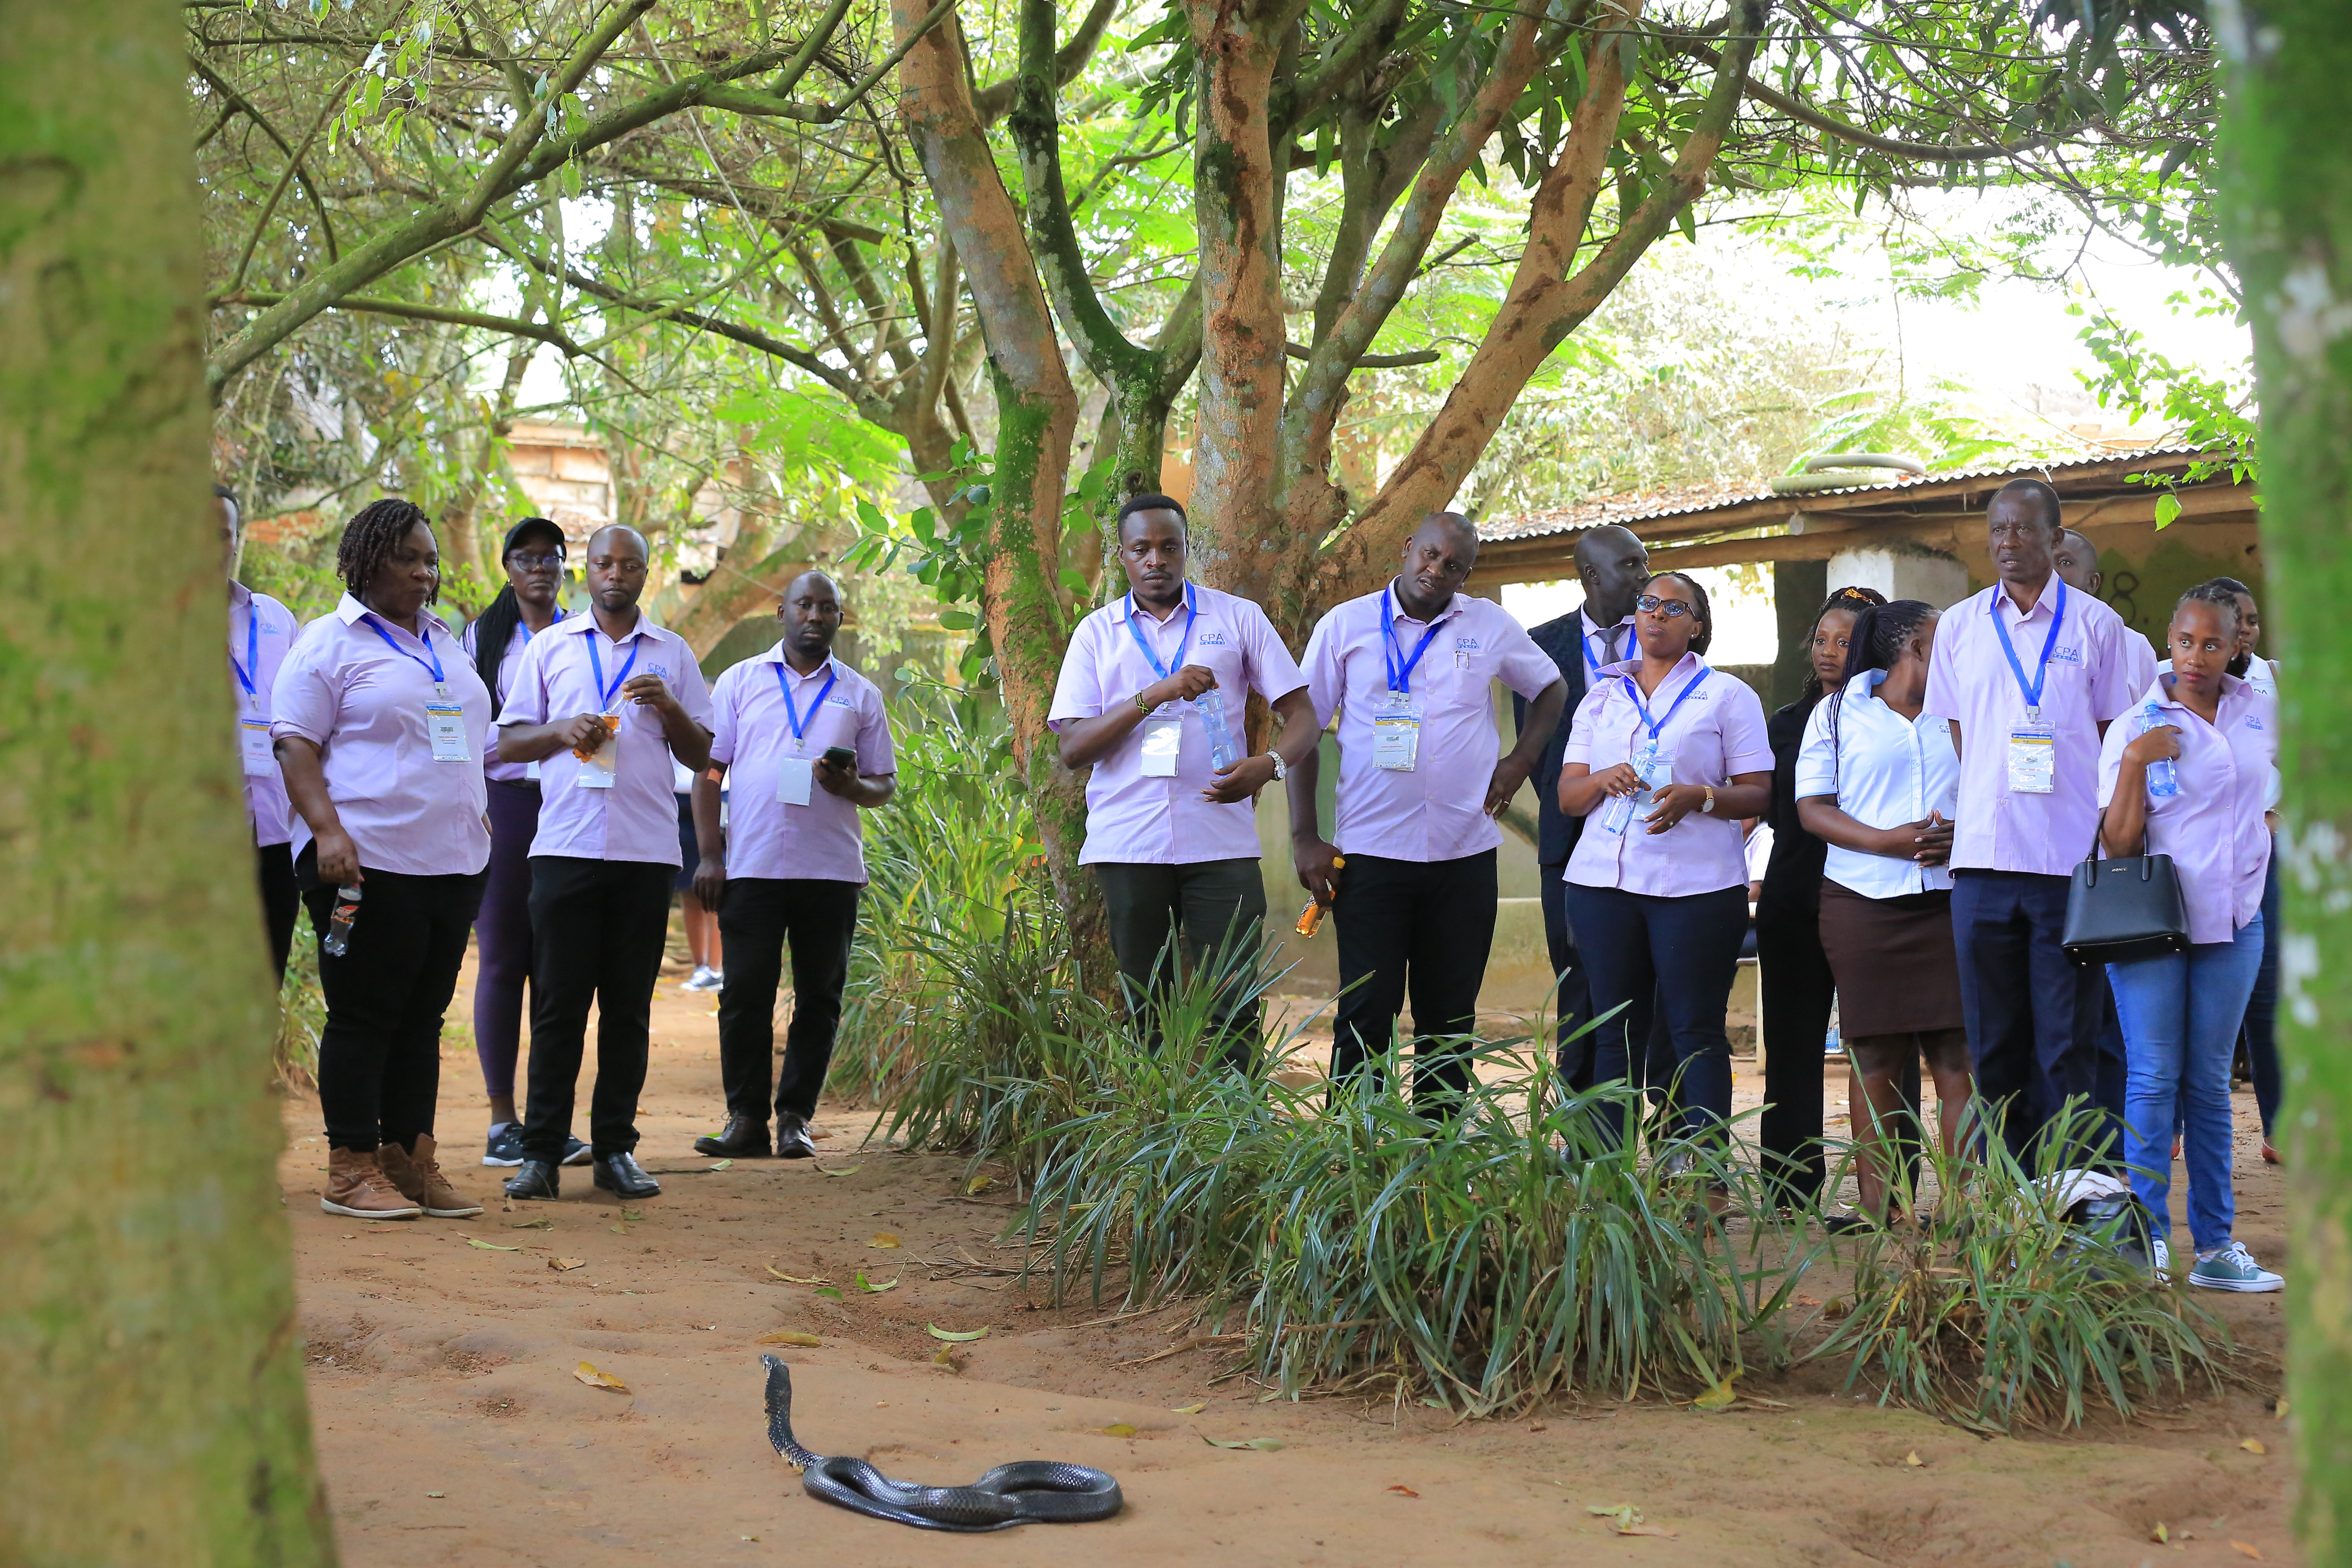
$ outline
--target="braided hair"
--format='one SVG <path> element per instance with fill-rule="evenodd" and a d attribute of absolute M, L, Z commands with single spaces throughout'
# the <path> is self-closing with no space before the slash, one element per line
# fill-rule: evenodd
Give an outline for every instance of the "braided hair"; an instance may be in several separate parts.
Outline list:
<path fill-rule="evenodd" d="M 1822 620 L 1832 611 L 1848 610 L 1864 616 L 1872 608 L 1885 605 L 1887 602 L 1883 595 L 1867 587 L 1850 585 L 1836 589 L 1828 595 L 1818 611 L 1806 637 L 1808 648 L 1818 633 Z M 1809 706 L 1819 700 L 1824 691 L 1819 673 L 1811 669 L 1809 663 L 1807 678 L 1800 699 L 1801 703 Z M 1854 632 L 1849 634 L 1849 658 L 1860 627 L 1859 617 Z"/>
<path fill-rule="evenodd" d="M 1842 712 L 1845 684 L 1866 670 L 1890 670 L 1912 638 L 1940 613 L 1934 605 L 1919 600 L 1882 601 L 1864 606 L 1850 634 L 1847 660 L 1838 690 L 1830 696 L 1829 721 L 1833 763 L 1832 786 L 1842 775 Z"/>
<path fill-rule="evenodd" d="M 1654 574 L 1645 580 L 1643 585 L 1645 590 L 1662 578 L 1672 577 L 1688 589 L 1700 629 L 1696 631 L 1688 646 L 1691 652 L 1703 658 L 1711 644 L 1715 627 L 1710 605 L 1705 590 L 1695 579 L 1682 572 L 1671 570 Z"/>
<path fill-rule="evenodd" d="M 366 588 L 376 573 L 415 526 L 430 523 L 423 510 L 409 500 L 385 497 L 362 509 L 346 525 L 337 550 L 337 569 L 349 594 L 364 604 Z M 427 605 L 438 602 L 438 576 L 425 598 Z"/>

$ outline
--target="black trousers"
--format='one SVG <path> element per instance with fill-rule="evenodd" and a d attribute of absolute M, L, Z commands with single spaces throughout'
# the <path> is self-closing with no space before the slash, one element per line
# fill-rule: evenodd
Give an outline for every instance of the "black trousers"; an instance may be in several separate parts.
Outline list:
<path fill-rule="evenodd" d="M 1538 866 L 1539 899 L 1550 965 L 1556 977 L 1557 1062 L 1564 1081 L 1570 1089 L 1580 1091 L 1592 1086 L 1593 1040 L 1590 1032 L 1579 1037 L 1576 1032 L 1591 1016 L 1587 970 L 1577 947 L 1567 910 L 1565 863 Z"/>
<path fill-rule="evenodd" d="M 834 1051 L 857 915 L 859 883 L 828 879 L 729 879 L 717 913 L 727 964 L 718 1018 L 722 1079 L 729 1114 L 766 1121 L 772 1079 L 774 1112 L 807 1120 L 814 1113 Z M 791 951 L 794 1003 L 780 1075 L 774 1068 L 774 1007 L 787 941 Z"/>
<path fill-rule="evenodd" d="M 363 868 L 362 898 L 343 956 L 321 952 L 319 965 L 328 1016 L 320 1040 L 318 1079 L 324 1130 L 331 1146 L 365 1153 L 390 1141 L 412 1151 L 416 1136 L 434 1132 L 439 1068 L 439 1037 L 481 896 L 485 875 L 415 876 Z M 298 868 L 303 901 L 323 942 L 337 892 L 317 878 L 315 845 L 309 845 Z"/>
<path fill-rule="evenodd" d="M 1599 1014 L 1624 1008 L 1595 1033 L 1595 1081 L 1634 1081 L 1630 1069 L 1635 1057 L 1650 1055 L 1652 1100 L 1655 1102 L 1660 1064 L 1632 1005 L 1654 996 L 1654 1018 L 1664 1025 L 1673 1051 L 1665 1081 L 1675 1085 L 1680 1126 L 1685 1133 L 1720 1136 L 1730 1113 L 1731 1077 L 1725 1015 L 1748 920 L 1744 885 L 1683 897 L 1636 895 L 1617 889 L 1570 884 L 1569 903 L 1591 971 L 1591 1004 Z M 1621 1133 L 1621 1108 L 1612 1104 L 1603 1116 Z"/>
<path fill-rule="evenodd" d="M 590 1109 L 591 1143 L 597 1156 L 633 1152 L 638 1140 L 634 1117 L 648 1066 L 650 1003 L 664 952 L 675 868 L 665 863 L 602 860 L 568 857 L 532 857 L 530 902 L 533 936 L 531 1030 L 522 1145 L 529 1159 L 559 1162 L 571 1134 L 590 1005 L 598 1008 L 596 1079 Z"/>
<path fill-rule="evenodd" d="M 2037 1136 L 2070 1098 L 2095 1103 L 2098 1058 L 2097 1038 L 2108 996 L 2103 970 L 2074 967 L 2061 947 L 2069 884 L 2068 877 L 1961 868 L 1956 870 L 1952 906 L 1964 1014 L 1977 1089 L 1991 1132 L 1997 1132 L 2031 1173 L 2037 1169 Z"/>
<path fill-rule="evenodd" d="M 301 902 L 301 890 L 296 878 L 289 843 L 257 847 L 257 869 L 267 936 L 277 978 L 281 982 L 289 958 L 296 917 Z"/>
<path fill-rule="evenodd" d="M 1260 1011 L 1253 991 L 1258 970 L 1254 959 L 1268 908 L 1259 860 L 1251 857 L 1188 864 L 1098 863 L 1093 867 L 1106 900 L 1109 939 L 1120 970 L 1128 1007 L 1156 1049 L 1160 1029 L 1153 1005 L 1175 988 L 1180 967 L 1178 952 L 1169 944 L 1171 931 L 1180 933 L 1182 968 L 1231 969 L 1232 978 L 1211 1003 L 1211 1031 L 1230 1063 L 1246 1071 L 1256 1051 Z M 1252 958 L 1232 959 L 1236 948 L 1246 949 Z"/>
<path fill-rule="evenodd" d="M 1807 1205 L 1817 1197 L 1825 1178 L 1823 1099 L 1824 1045 L 1835 991 L 1834 980 L 1820 940 L 1818 912 L 1806 910 L 1800 901 L 1774 900 L 1769 887 L 1758 906 L 1755 923 L 1759 985 L 1759 1025 L 1764 1052 L 1764 1107 L 1759 1130 L 1761 1173 L 1773 1186 L 1775 1205 Z"/>
<path fill-rule="evenodd" d="M 1496 916 L 1496 854 L 1492 851 L 1432 863 L 1350 853 L 1344 859 L 1332 908 L 1342 994 L 1335 1024 L 1332 1079 L 1370 1071 L 1367 1059 L 1389 1047 L 1409 994 L 1414 1020 L 1414 1100 L 1433 1110 L 1468 1088 L 1471 1073 L 1465 1037 L 1475 1034 L 1476 1004 L 1490 952 Z"/>

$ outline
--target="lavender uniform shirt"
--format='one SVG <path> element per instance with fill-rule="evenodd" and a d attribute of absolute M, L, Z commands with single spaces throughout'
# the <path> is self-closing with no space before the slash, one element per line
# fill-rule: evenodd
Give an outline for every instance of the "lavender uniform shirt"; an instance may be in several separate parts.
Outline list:
<path fill-rule="evenodd" d="M 2067 590 L 2053 572 L 2031 611 L 2022 614 L 1998 583 L 1946 611 L 1938 623 L 1922 712 L 1959 724 L 1960 777 L 1950 866 L 1956 870 L 1979 869 L 2065 877 L 2091 847 L 2098 812 L 2099 727 L 2129 710 L 2137 697 L 2130 679 L 2137 653 L 2126 646 L 2126 625 L 2114 611 L 2089 595 Z M 2044 726 L 2054 731 L 2052 792 L 2029 794 L 2010 788 L 2011 731 L 2029 723 L 2025 692 L 2003 651 L 1996 614 L 2030 684 L 2046 645 L 2050 650 L 2040 706 Z"/>
<path fill-rule="evenodd" d="M 1065 657 L 1047 718 L 1057 734 L 1065 722 L 1108 713 L 1162 678 L 1136 639 L 1138 631 L 1170 675 L 1185 664 L 1204 665 L 1215 674 L 1239 747 L 1247 748 L 1241 728 L 1248 691 L 1275 702 L 1308 684 L 1262 609 L 1251 600 L 1188 583 L 1187 602 L 1163 622 L 1142 611 L 1130 616 L 1131 595 L 1096 610 L 1079 624 Z M 1183 727 L 1173 776 L 1149 776 L 1144 772 L 1142 725 L 1094 764 L 1087 786 L 1087 832 L 1079 862 L 1178 865 L 1260 857 L 1252 803 L 1214 804 L 1201 797 L 1214 782 L 1209 738 L 1198 702 L 1168 705 Z"/>
<path fill-rule="evenodd" d="M 275 683 L 301 631 L 293 614 L 282 603 L 233 581 L 228 584 L 230 605 L 227 642 L 233 690 L 241 734 L 247 721 L 257 722 L 268 738 Z M 273 758 L 258 767 L 247 766 L 242 778 L 249 824 L 257 847 L 289 843 L 292 834 L 293 814 L 281 770 Z"/>
<path fill-rule="evenodd" d="M 1338 851 L 1428 863 L 1466 858 L 1500 846 L 1500 829 L 1485 812 L 1486 793 L 1502 751 L 1490 686 L 1496 679 L 1530 701 L 1560 678 L 1559 668 L 1499 604 L 1459 594 L 1432 622 L 1415 621 L 1385 589 L 1342 603 L 1325 614 L 1312 633 L 1304 662 L 1310 698 L 1318 721 L 1328 726 L 1336 711 L 1340 753 L 1334 844 Z M 1388 637 L 1391 629 L 1407 658 L 1433 631 L 1406 685 L 1421 713 L 1417 754 L 1412 771 L 1381 768 L 1375 762 L 1375 724 L 1390 695 Z"/>
<path fill-rule="evenodd" d="M 2162 722 L 2179 728 L 2178 794 L 2147 800 L 2147 852 L 2172 858 L 2187 903 L 2189 942 L 2194 945 L 2226 942 L 2258 914 L 2273 842 L 2264 820 L 2265 799 L 2277 752 L 2276 702 L 2246 681 L 2225 676 L 2215 721 L 2210 724 L 2172 698 L 2168 678 L 2152 681 L 2136 708 L 2156 701 Z M 2137 712 L 2109 727 L 2099 755 L 2098 800 L 2111 801 L 2122 770 L 2123 751 L 2147 726 Z"/>
<path fill-rule="evenodd" d="M 1686 897 L 1743 885 L 1748 880 L 1741 827 L 1737 818 L 1692 811 L 1665 833 L 1652 835 L 1642 819 L 1648 808 L 1638 808 L 1622 834 L 1606 832 L 1597 820 L 1605 800 L 1589 819 L 1563 875 L 1569 882 L 1655 897 Z M 1771 773 L 1775 764 L 1760 700 L 1744 682 L 1709 668 L 1696 654 L 1687 653 L 1643 701 L 1657 722 L 1659 755 L 1671 758 L 1672 783 L 1720 787 L 1738 773 Z M 1563 764 L 1582 763 L 1593 773 L 1630 761 L 1650 742 L 1650 726 L 1641 716 L 1632 679 L 1641 661 L 1630 659 L 1603 668 L 1580 706 Z"/>
<path fill-rule="evenodd" d="M 365 869 L 421 876 L 472 875 L 486 867 L 490 851 L 481 762 L 489 725 L 489 695 L 453 633 L 427 609 L 418 616 L 422 639 L 371 613 L 347 593 L 334 611 L 306 626 L 279 672 L 272 690 L 272 737 L 301 737 L 319 747 L 328 793 Z M 425 705 L 436 699 L 436 661 L 451 699 L 461 705 L 468 755 L 460 762 L 435 758 Z M 292 850 L 298 858 L 313 836 L 298 813 L 293 823 Z"/>
<path fill-rule="evenodd" d="M 508 703 L 521 658 L 534 636 L 528 626 L 519 622 L 513 629 L 497 668 L 494 692 L 501 713 Z M 485 774 L 490 781 L 505 783 L 536 782 L 538 775 L 529 764 L 502 761 L 497 752 L 497 726 L 494 726 L 484 761 Z M 467 625 L 461 639 L 469 663 L 478 656 L 479 619 Z M 557 625 L 569 616 L 559 607 Z"/>
<path fill-rule="evenodd" d="M 724 865 L 729 878 L 866 882 L 859 807 L 812 782 L 806 805 L 780 800 L 779 777 L 785 759 L 816 760 L 830 747 L 845 746 L 856 753 L 856 772 L 862 777 L 895 775 L 895 748 L 881 693 L 868 679 L 831 657 L 807 676 L 791 669 L 781 643 L 723 671 L 712 690 L 712 760 L 728 767 L 730 785 Z M 803 729 L 796 742 L 778 679 L 788 684 Z"/>
<path fill-rule="evenodd" d="M 587 765 L 565 747 L 541 762 L 541 809 L 530 855 L 663 864 L 675 868 L 682 864 L 671 749 L 657 714 L 617 694 L 626 679 L 648 673 L 662 676 L 691 721 L 708 729 L 713 717 L 708 688 L 688 644 L 640 612 L 635 626 L 618 643 L 602 634 L 593 612 L 572 615 L 530 641 L 515 674 L 499 725 L 546 723 L 584 713 L 621 710 L 620 730 L 606 744 L 618 746 L 616 779 L 612 788 L 584 787 L 579 781 Z M 612 699 L 598 689 L 597 664 Z"/>

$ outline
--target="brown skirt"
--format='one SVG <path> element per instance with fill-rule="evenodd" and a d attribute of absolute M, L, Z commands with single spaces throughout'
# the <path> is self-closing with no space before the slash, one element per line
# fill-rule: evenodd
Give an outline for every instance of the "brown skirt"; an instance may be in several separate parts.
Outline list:
<path fill-rule="evenodd" d="M 1824 879 L 1820 903 L 1820 936 L 1836 984 L 1841 1037 L 1850 1038 L 1961 1028 L 1964 1025 L 1949 891 L 1937 890 L 1886 899 L 1868 898 Z"/>

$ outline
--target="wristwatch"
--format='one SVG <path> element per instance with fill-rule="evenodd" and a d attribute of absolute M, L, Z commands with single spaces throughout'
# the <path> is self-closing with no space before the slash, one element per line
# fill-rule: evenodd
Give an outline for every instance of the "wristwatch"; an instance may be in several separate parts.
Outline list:
<path fill-rule="evenodd" d="M 1705 786 L 1705 800 L 1701 809 L 1704 814 L 1713 815 L 1716 805 L 1716 795 L 1714 786 Z"/>
<path fill-rule="evenodd" d="M 1286 778 L 1286 764 L 1278 751 L 1270 749 L 1266 755 L 1273 764 L 1273 777 L 1276 782 L 1284 782 Z"/>

